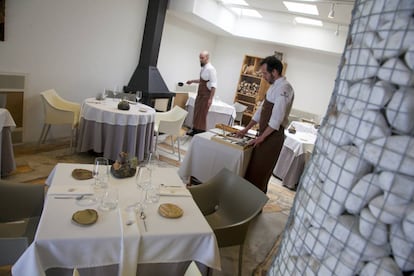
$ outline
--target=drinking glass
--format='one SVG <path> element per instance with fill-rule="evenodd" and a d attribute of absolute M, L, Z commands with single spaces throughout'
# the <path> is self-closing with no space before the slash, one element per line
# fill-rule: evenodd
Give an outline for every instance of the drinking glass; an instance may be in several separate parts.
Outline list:
<path fill-rule="evenodd" d="M 119 88 L 118 90 L 118 86 L 115 86 L 114 90 L 113 91 L 114 102 L 115 101 L 119 100 L 117 98 L 118 93 L 120 93 Z"/>
<path fill-rule="evenodd" d="M 137 91 L 136 94 L 136 99 L 138 103 L 142 97 L 142 91 Z"/>
<path fill-rule="evenodd" d="M 140 199 L 136 206 L 137 211 L 141 211 L 146 208 L 145 207 L 145 200 L 147 197 L 147 192 L 152 182 L 152 171 L 151 167 L 147 165 L 145 165 L 138 167 L 138 168 L 136 176 L 136 182 L 137 188 L 141 191 L 140 195 Z"/>
<path fill-rule="evenodd" d="M 106 191 L 104 192 L 101 200 L 100 209 L 104 211 L 108 211 L 116 209 L 118 205 L 118 191 L 116 188 L 110 187 L 104 190 Z"/>
<path fill-rule="evenodd" d="M 95 180 L 95 183 L 94 188 L 97 189 L 104 188 L 108 187 L 109 175 L 109 160 L 103 157 L 96 157 L 95 160 L 93 170 L 93 176 Z"/>

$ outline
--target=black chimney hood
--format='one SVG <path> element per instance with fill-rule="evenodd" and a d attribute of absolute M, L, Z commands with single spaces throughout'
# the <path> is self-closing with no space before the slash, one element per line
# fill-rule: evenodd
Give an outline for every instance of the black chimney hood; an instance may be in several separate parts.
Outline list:
<path fill-rule="evenodd" d="M 142 91 L 142 97 L 141 102 L 150 106 L 154 107 L 155 103 L 155 99 L 162 98 L 168 99 L 168 109 L 171 108 L 172 99 L 176 93 L 170 92 L 161 75 L 157 67 L 158 56 L 164 23 L 168 4 L 168 0 L 148 0 L 148 5 L 144 32 L 142 42 L 139 63 L 126 87 L 124 87 L 125 92 L 131 92 Z"/>

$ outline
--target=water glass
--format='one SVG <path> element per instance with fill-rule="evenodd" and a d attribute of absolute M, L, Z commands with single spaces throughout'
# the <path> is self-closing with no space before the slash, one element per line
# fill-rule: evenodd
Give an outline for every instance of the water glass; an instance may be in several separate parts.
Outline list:
<path fill-rule="evenodd" d="M 109 177 L 109 160 L 103 157 L 96 157 L 95 160 L 93 170 L 93 176 L 95 180 L 95 188 L 104 188 L 108 187 Z"/>
<path fill-rule="evenodd" d="M 102 197 L 101 202 L 100 209 L 106 211 L 108 211 L 116 209 L 118 205 L 118 191 L 116 188 L 110 187 L 106 189 Z"/>
<path fill-rule="evenodd" d="M 152 185 L 148 187 L 146 191 L 146 197 L 145 202 L 148 203 L 158 203 L 159 201 L 159 196 L 160 198 L 159 191 L 160 193 L 159 185 Z"/>

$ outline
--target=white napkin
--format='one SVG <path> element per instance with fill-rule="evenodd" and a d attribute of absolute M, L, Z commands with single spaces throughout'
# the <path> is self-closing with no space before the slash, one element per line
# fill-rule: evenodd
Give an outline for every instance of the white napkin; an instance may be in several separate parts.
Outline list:
<path fill-rule="evenodd" d="M 93 191 L 91 185 L 53 185 L 49 187 L 48 191 L 48 195 L 63 196 L 72 196 L 89 195 L 93 195 Z"/>
<path fill-rule="evenodd" d="M 190 197 L 191 195 L 187 188 L 183 187 L 161 187 L 159 190 L 159 195 L 162 196 L 185 196 Z"/>

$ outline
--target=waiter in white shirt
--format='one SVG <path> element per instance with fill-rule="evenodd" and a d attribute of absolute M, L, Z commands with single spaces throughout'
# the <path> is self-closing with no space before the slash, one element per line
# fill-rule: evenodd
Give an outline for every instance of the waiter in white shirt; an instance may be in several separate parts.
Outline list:
<path fill-rule="evenodd" d="M 209 61 L 209 55 L 208 51 L 202 51 L 199 55 L 200 64 L 201 68 L 200 75 L 200 79 L 190 80 L 186 82 L 187 84 L 198 83 L 199 85 L 194 107 L 193 124 L 193 129 L 187 133 L 192 136 L 192 135 L 206 131 L 207 122 L 207 117 L 208 111 L 213 101 L 215 92 L 217 87 L 217 77 L 216 70 L 213 66 Z"/>
<path fill-rule="evenodd" d="M 259 123 L 259 136 L 250 142 L 254 147 L 250 161 L 244 177 L 260 189 L 265 193 L 267 192 L 267 186 L 274 167 L 277 161 L 284 142 L 284 130 L 288 124 L 288 117 L 293 103 L 294 95 L 294 91 L 290 83 L 282 76 L 283 66 L 282 62 L 272 55 L 262 60 L 261 65 L 261 71 L 264 79 L 271 84 L 267 91 L 265 99 L 262 104 L 256 111 L 252 119 L 244 129 L 238 132 L 238 136 L 244 136 L 250 128 Z"/>

